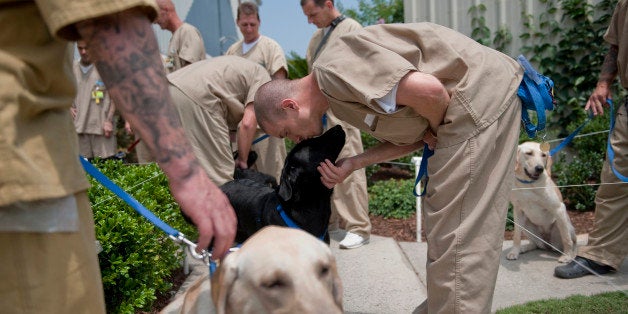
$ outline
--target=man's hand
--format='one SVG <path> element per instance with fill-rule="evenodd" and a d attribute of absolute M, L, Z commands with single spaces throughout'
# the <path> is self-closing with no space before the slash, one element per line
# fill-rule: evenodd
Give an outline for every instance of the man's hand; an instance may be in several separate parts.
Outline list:
<path fill-rule="evenodd" d="M 189 178 L 175 181 L 171 179 L 170 184 L 172 194 L 181 208 L 182 212 L 186 214 L 192 221 L 198 229 L 199 235 L 197 246 L 197 253 L 208 247 L 212 240 L 214 240 L 212 252 L 212 259 L 222 259 L 234 242 L 237 225 L 237 219 L 233 209 L 226 195 L 214 184 L 209 179 L 204 172 L 201 167 L 197 167 L 201 172 Z"/>
<path fill-rule="evenodd" d="M 341 159 L 336 162 L 336 165 L 327 159 L 316 168 L 321 174 L 321 181 L 327 188 L 332 189 L 335 185 L 344 181 L 354 170 L 351 163 L 351 159 L 345 158 L 346 159 Z"/>
<path fill-rule="evenodd" d="M 596 88 L 589 98 L 585 106 L 585 111 L 591 109 L 594 115 L 602 115 L 604 112 L 603 108 L 604 106 L 608 107 L 609 105 L 606 99 L 611 99 L 612 96 L 610 90 L 606 84 L 598 84 Z"/>
<path fill-rule="evenodd" d="M 434 150 L 434 148 L 437 142 L 437 138 L 430 128 L 428 128 L 425 133 L 423 139 L 422 139 L 425 144 L 427 144 L 429 149 Z"/>
<path fill-rule="evenodd" d="M 113 133 L 113 125 L 111 121 L 105 121 L 103 124 L 103 128 L 104 136 L 107 138 L 111 137 Z"/>

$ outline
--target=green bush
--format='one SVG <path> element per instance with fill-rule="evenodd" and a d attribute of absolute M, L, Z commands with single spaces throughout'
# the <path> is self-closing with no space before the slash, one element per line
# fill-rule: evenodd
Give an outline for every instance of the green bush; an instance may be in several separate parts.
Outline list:
<path fill-rule="evenodd" d="M 389 179 L 391 180 L 378 181 L 368 188 L 369 200 L 369 210 L 371 214 L 381 216 L 385 218 L 410 218 L 416 211 L 416 198 L 412 192 L 415 180 L 413 179 L 403 180 Z"/>
<path fill-rule="evenodd" d="M 180 246 L 174 243 L 166 234 L 96 181 L 90 178 L 92 185 L 88 192 L 94 213 L 97 237 L 103 248 L 99 258 L 107 309 L 107 313 L 133 313 L 137 310 L 149 310 L 159 293 L 166 293 L 171 287 L 169 280 L 173 271 L 181 267 L 183 256 Z M 109 178 L 130 194 L 162 220 L 191 239 L 195 239 L 197 235 L 194 228 L 183 220 L 178 207 L 170 194 L 166 177 L 155 164 L 143 165 L 126 165 L 118 161 L 109 161 L 102 163 L 97 163 L 97 167 Z"/>

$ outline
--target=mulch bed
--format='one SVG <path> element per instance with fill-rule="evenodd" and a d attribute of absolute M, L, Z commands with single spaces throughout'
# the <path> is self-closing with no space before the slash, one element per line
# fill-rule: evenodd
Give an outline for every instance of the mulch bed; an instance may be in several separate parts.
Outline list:
<path fill-rule="evenodd" d="M 412 242 L 416 241 L 416 215 L 406 219 L 395 219 L 393 218 L 387 219 L 380 216 L 374 216 L 370 215 L 372 226 L 372 234 L 382 236 L 394 238 L 396 241 L 403 242 Z M 585 212 L 571 211 L 567 211 L 572 223 L 573 224 L 577 234 L 583 234 L 588 233 L 593 229 L 594 223 L 594 212 L 592 211 Z M 504 236 L 505 240 L 512 240 L 512 231 L 505 231 Z M 423 235 L 423 241 L 425 241 L 424 234 Z"/>

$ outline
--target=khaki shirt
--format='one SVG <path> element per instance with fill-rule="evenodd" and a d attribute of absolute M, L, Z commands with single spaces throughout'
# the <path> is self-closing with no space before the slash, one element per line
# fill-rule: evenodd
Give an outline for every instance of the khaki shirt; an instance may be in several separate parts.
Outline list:
<path fill-rule="evenodd" d="M 76 40 L 79 36 L 74 24 L 79 21 L 121 11 L 135 7 L 144 7 L 150 19 L 155 19 L 158 10 L 152 1 L 141 0 L 75 1 L 70 0 L 32 1 L 12 1 L 0 0 L 0 28 L 2 32 L 0 39 L 0 206 L 20 201 L 29 201 L 67 196 L 86 189 L 88 183 L 78 159 L 78 147 L 76 134 L 69 110 L 75 95 L 75 82 L 72 72 L 72 45 L 63 40 Z"/>
<path fill-rule="evenodd" d="M 85 134 L 104 135 L 103 125 L 108 120 L 107 116 L 111 109 L 111 101 L 104 85 L 94 65 L 93 64 L 85 74 L 80 67 L 80 61 L 75 61 L 74 66 L 74 72 L 77 84 L 77 94 L 75 99 L 73 105 L 77 112 L 74 121 L 76 132 L 80 134 Z"/>
<path fill-rule="evenodd" d="M 172 72 L 182 68 L 183 65 L 182 60 L 191 63 L 206 59 L 204 43 L 199 30 L 193 26 L 187 23 L 183 23 L 173 34 L 168 47 L 168 58 L 166 62 L 167 71 Z"/>
<path fill-rule="evenodd" d="M 270 38 L 262 35 L 254 46 L 245 55 L 242 48 L 243 44 L 243 39 L 231 45 L 225 54 L 230 55 L 240 56 L 250 60 L 259 64 L 265 68 L 271 76 L 281 69 L 288 71 L 287 63 L 284 52 L 280 45 L 277 42 Z"/>
<path fill-rule="evenodd" d="M 223 106 L 226 113 L 227 124 L 230 130 L 237 130 L 237 125 L 242 119 L 245 106 L 253 102 L 256 91 L 262 85 L 270 80 L 270 76 L 264 67 L 258 64 L 238 56 L 221 56 L 210 59 L 196 62 L 168 75 L 169 82 L 180 90 L 197 104 L 204 107 L 217 106 Z"/>
<path fill-rule="evenodd" d="M 352 31 L 362 28 L 361 24 L 354 20 L 347 17 L 341 22 L 333 29 L 326 42 L 321 48 L 319 52 L 317 57 L 318 57 L 329 43 L 340 37 L 340 36 Z M 312 70 L 312 66 L 315 60 L 314 55 L 317 50 L 320 43 L 325 35 L 323 27 L 315 32 L 310 40 L 306 53 L 306 59 L 308 67 L 308 71 L 311 72 Z"/>
<path fill-rule="evenodd" d="M 313 71 L 320 87 L 330 103 L 330 108 L 336 116 L 379 139 L 399 145 L 407 145 L 420 141 L 429 124 L 427 120 L 417 114 L 410 108 L 399 105 L 395 112 L 385 113 L 375 100 L 385 96 L 410 70 L 430 74 L 439 79 L 451 94 L 451 99 L 442 124 L 438 130 L 438 147 L 446 147 L 469 139 L 494 122 L 512 102 L 522 78 L 522 69 L 515 60 L 495 50 L 481 45 L 464 35 L 445 27 L 430 23 L 414 23 L 410 24 L 387 24 L 372 26 L 350 33 L 330 42 L 313 65 Z"/>
<path fill-rule="evenodd" d="M 618 73 L 622 87 L 628 90 L 628 20 L 626 19 L 628 12 L 628 1 L 622 0 L 617 4 L 609 26 L 604 36 L 604 38 L 609 44 L 618 46 L 618 55 L 617 59 Z"/>

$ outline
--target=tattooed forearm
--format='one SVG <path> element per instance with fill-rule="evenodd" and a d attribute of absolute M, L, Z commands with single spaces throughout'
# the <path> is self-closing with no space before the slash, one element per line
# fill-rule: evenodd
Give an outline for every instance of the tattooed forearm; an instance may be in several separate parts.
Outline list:
<path fill-rule="evenodd" d="M 598 78 L 598 83 L 606 83 L 608 87 L 612 84 L 618 72 L 617 60 L 618 54 L 618 46 L 614 45 L 611 45 L 609 51 L 605 57 L 602 67 L 599 79 Z"/>
<path fill-rule="evenodd" d="M 148 20 L 140 10 L 130 10 L 113 15 L 81 22 L 77 26 L 82 37 L 86 41 L 93 56 L 98 70 L 120 112 L 139 134 L 143 141 L 151 148 L 161 165 L 172 163 L 185 164 L 185 169 L 179 169 L 179 176 L 186 176 L 193 172 L 193 168 L 198 166 L 194 159 L 191 147 L 187 141 L 176 109 L 172 106 L 167 83 L 155 36 Z"/>

